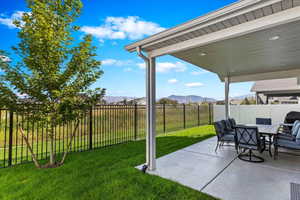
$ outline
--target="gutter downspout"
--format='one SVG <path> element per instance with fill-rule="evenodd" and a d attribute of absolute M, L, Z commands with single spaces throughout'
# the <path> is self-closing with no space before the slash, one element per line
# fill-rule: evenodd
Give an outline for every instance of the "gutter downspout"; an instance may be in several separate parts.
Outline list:
<path fill-rule="evenodd" d="M 139 57 L 140 57 L 144 60 L 146 65 L 149 64 L 149 58 L 147 57 L 143 54 L 140 46 L 139 45 L 136 49 L 137 52 Z"/>
<path fill-rule="evenodd" d="M 145 173 L 148 168 L 149 168 L 150 160 L 149 150 L 150 146 L 150 131 L 149 133 L 150 119 L 149 112 L 148 108 L 150 104 L 150 98 L 149 90 L 150 86 L 149 82 L 150 76 L 148 72 L 150 63 L 150 59 L 142 53 L 141 47 L 139 45 L 136 49 L 138 56 L 140 57 L 144 60 L 146 67 L 146 110 L 147 108 L 146 119 L 147 133 L 146 140 L 146 164 L 144 165 L 143 166 L 141 170 Z"/>

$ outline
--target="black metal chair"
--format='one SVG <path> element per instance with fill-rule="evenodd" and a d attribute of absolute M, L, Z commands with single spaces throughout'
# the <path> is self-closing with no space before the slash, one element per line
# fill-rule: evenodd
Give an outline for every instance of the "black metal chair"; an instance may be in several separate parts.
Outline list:
<path fill-rule="evenodd" d="M 272 121 L 271 118 L 256 118 L 256 124 L 261 125 L 272 125 Z"/>
<path fill-rule="evenodd" d="M 236 135 L 235 136 L 235 140 L 237 148 L 245 150 L 243 152 L 238 155 L 238 158 L 244 161 L 251 162 L 264 162 L 264 158 L 254 155 L 252 151 L 255 150 L 261 153 L 265 150 L 266 146 L 265 145 L 265 137 L 260 135 L 257 127 L 253 127 L 240 125 L 236 125 L 238 126 L 235 126 L 235 131 Z M 248 150 L 248 153 L 245 153 L 246 150 Z"/>
<path fill-rule="evenodd" d="M 217 147 L 216 145 L 215 151 L 217 151 L 219 147 L 219 146 L 223 146 L 225 142 L 235 143 L 234 134 L 233 134 L 230 132 L 226 131 L 226 129 L 225 125 L 223 121 L 217 121 L 219 122 L 215 122 L 214 124 L 217 136 L 218 141 L 217 142 Z"/>

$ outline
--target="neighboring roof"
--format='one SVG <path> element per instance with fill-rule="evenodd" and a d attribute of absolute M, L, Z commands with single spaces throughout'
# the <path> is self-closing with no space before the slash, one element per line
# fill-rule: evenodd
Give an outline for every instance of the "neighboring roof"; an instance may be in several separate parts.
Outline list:
<path fill-rule="evenodd" d="M 256 81 L 253 85 L 251 89 L 251 92 L 253 92 L 269 94 L 282 93 L 280 94 L 291 93 L 300 93 L 300 86 L 298 83 L 298 78 L 289 78 L 285 79 L 277 79 L 260 81 Z"/>

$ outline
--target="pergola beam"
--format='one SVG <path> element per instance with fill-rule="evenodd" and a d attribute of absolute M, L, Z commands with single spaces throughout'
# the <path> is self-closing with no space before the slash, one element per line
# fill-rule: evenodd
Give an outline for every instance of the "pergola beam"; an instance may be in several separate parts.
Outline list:
<path fill-rule="evenodd" d="M 229 39 L 234 38 L 251 33 L 258 31 L 267 29 L 278 26 L 284 24 L 300 20 L 300 6 L 299 6 L 267 16 L 251 21 L 247 22 L 225 29 L 205 35 L 192 39 L 181 42 L 148 52 L 151 57 L 156 57 L 169 54 L 173 54 L 177 52 L 202 46 L 216 42 Z"/>

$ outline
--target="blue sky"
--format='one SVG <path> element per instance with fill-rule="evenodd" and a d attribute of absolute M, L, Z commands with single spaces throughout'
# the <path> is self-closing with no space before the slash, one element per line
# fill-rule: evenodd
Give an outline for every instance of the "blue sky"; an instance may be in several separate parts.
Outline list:
<path fill-rule="evenodd" d="M 105 0 L 83 0 L 84 6 L 82 14 L 75 23 L 83 27 L 77 40 L 80 40 L 81 35 L 89 33 L 94 36 L 94 43 L 98 48 L 97 52 L 99 59 L 103 62 L 102 67 L 104 74 L 102 78 L 95 83 L 94 87 L 102 87 L 107 89 L 107 95 L 140 97 L 145 96 L 145 73 L 142 62 L 134 53 L 129 53 L 124 50 L 124 46 L 137 40 L 141 39 L 164 29 L 169 28 L 234 2 L 234 0 L 189 0 L 189 3 L 185 3 L 181 0 L 119 0 L 115 1 Z M 157 59 L 157 98 L 164 97 L 172 94 L 179 95 L 198 95 L 220 99 L 224 97 L 224 86 L 215 74 L 203 70 L 197 67 L 170 56 L 165 56 Z M 0 8 L 0 49 L 10 51 L 10 47 L 18 42 L 17 35 L 17 31 L 10 23 L 12 18 L 16 18 L 20 16 L 23 11 L 28 11 L 24 0 L 11 0 L 9 1 L 3 1 Z M 231 85 L 230 96 L 238 96 L 250 93 L 251 83 L 237 83 Z"/>

